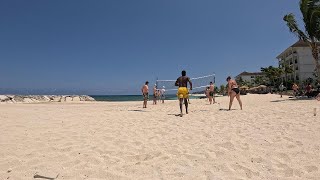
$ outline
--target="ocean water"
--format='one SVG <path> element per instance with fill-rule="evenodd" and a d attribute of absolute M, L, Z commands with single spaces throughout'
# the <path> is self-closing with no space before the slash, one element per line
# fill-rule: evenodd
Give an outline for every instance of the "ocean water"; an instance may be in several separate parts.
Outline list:
<path fill-rule="evenodd" d="M 143 99 L 142 95 L 89 95 L 92 97 L 97 101 L 142 101 Z M 177 96 L 175 95 L 166 95 L 165 101 L 166 100 L 176 100 L 177 98 Z M 196 99 L 200 97 L 198 97 L 190 96 L 190 99 Z M 151 95 L 149 95 L 149 100 L 153 100 L 153 96 Z"/>

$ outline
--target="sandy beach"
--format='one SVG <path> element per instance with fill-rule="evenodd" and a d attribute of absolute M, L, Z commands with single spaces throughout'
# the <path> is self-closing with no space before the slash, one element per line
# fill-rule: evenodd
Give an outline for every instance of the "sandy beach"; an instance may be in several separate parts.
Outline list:
<path fill-rule="evenodd" d="M 177 101 L 167 101 L 163 104 L 153 105 L 149 100 L 147 109 L 142 109 L 142 102 L 91 102 L 12 104 L 0 104 L 0 179 L 34 179 L 34 176 L 61 179 L 146 179 L 188 179 L 192 180 L 243 179 L 315 179 L 320 179 L 320 102 L 315 100 L 292 100 L 287 97 L 281 98 L 277 95 L 253 95 L 241 96 L 244 106 L 244 110 L 239 110 L 239 106 L 235 99 L 232 111 L 226 111 L 228 104 L 228 97 L 217 97 L 218 104 L 210 105 L 203 99 L 191 100 L 190 113 L 181 118 L 177 116 L 179 109 Z M 317 117 L 313 113 L 313 109 L 317 107 Z"/>

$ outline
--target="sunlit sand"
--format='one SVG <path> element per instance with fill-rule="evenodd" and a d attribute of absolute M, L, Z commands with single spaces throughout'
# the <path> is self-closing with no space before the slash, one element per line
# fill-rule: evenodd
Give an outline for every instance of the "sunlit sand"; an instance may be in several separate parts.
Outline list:
<path fill-rule="evenodd" d="M 149 100 L 148 109 L 142 109 L 142 102 L 94 102 L 72 103 L 20 104 L 0 104 L 0 134 L 0 179 L 31 179 L 35 176 L 62 179 L 237 179 L 320 179 L 320 124 L 319 101 L 313 100 L 294 100 L 287 97 L 281 98 L 277 95 L 267 95 L 253 95 L 241 96 L 244 106 L 244 110 L 240 111 L 236 99 L 231 112 L 227 111 L 228 103 L 228 97 L 220 97 L 216 98 L 219 104 L 210 105 L 203 99 L 191 100 L 190 113 L 179 118 L 178 101 L 167 101 L 163 104 L 153 105 Z M 318 114 L 314 117 L 314 108 L 317 108 Z"/>

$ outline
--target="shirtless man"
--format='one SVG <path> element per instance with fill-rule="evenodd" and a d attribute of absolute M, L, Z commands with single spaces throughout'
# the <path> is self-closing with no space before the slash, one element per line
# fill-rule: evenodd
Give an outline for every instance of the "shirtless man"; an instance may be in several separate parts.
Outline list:
<path fill-rule="evenodd" d="M 206 87 L 205 94 L 207 98 L 207 101 L 209 101 L 210 89 L 209 87 Z"/>
<path fill-rule="evenodd" d="M 157 93 L 158 95 L 157 91 L 157 87 L 158 86 L 154 85 L 153 92 L 153 105 L 156 105 L 157 103 Z"/>
<path fill-rule="evenodd" d="M 299 87 L 298 86 L 295 82 L 292 87 L 294 94 L 294 96 L 297 96 Z"/>
<path fill-rule="evenodd" d="M 186 110 L 186 114 L 188 114 L 188 98 L 189 94 L 187 86 L 187 85 L 189 81 L 190 86 L 190 90 L 192 90 L 192 82 L 191 82 L 189 77 L 186 76 L 186 72 L 184 69 L 182 72 L 182 76 L 181 76 L 176 80 L 175 85 L 179 87 L 178 90 L 177 95 L 179 99 L 180 109 L 180 116 L 181 118 L 183 116 L 182 109 L 183 100 L 185 105 Z"/>
<path fill-rule="evenodd" d="M 305 96 L 306 94 L 309 99 L 312 95 L 312 87 L 310 83 L 308 83 L 305 89 L 306 91 Z"/>
<path fill-rule="evenodd" d="M 141 90 L 142 91 L 143 99 L 144 100 L 143 103 L 143 108 L 147 108 L 148 94 L 149 90 L 148 86 L 149 82 L 147 81 L 146 81 Z"/>
<path fill-rule="evenodd" d="M 209 90 L 209 101 L 211 105 L 213 101 L 213 105 L 215 103 L 214 92 L 214 85 L 211 81 L 210 83 Z"/>
<path fill-rule="evenodd" d="M 236 97 L 239 103 L 241 109 L 242 111 L 242 103 L 240 97 L 240 91 L 238 86 L 235 80 L 232 80 L 230 76 L 227 77 L 228 87 L 228 96 L 230 96 L 229 109 L 230 110 L 231 110 L 232 102 L 233 104 L 234 97 Z"/>

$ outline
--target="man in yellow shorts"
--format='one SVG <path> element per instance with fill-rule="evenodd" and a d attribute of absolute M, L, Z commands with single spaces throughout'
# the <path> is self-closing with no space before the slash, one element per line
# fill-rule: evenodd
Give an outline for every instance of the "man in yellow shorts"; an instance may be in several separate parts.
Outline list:
<path fill-rule="evenodd" d="M 179 87 L 178 90 L 177 95 L 179 99 L 180 107 L 180 114 L 181 118 L 183 115 L 182 111 L 182 108 L 183 100 L 185 105 L 186 110 L 186 114 L 188 114 L 188 102 L 187 100 L 189 96 L 189 92 L 187 87 L 188 81 L 190 85 L 190 90 L 192 90 L 192 82 L 191 82 L 189 77 L 186 76 L 186 72 L 184 69 L 182 72 L 182 76 L 181 76 L 176 80 L 175 85 Z"/>

